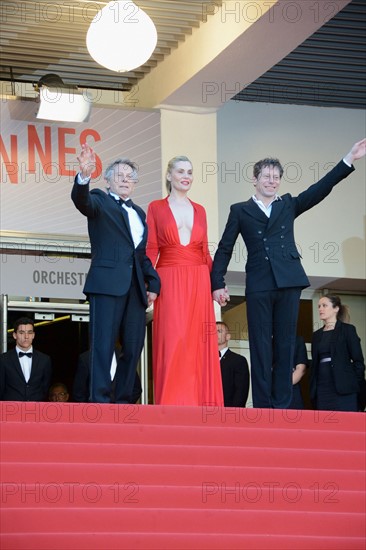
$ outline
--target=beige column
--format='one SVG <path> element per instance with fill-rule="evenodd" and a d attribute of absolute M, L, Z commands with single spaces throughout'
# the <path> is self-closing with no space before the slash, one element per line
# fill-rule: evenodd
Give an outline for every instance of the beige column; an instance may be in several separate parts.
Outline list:
<path fill-rule="evenodd" d="M 218 186 L 217 173 L 217 114 L 215 110 L 200 110 L 196 112 L 189 112 L 185 110 L 161 109 L 161 134 L 162 156 L 162 196 L 166 196 L 165 179 L 165 171 L 169 160 L 174 156 L 185 155 L 192 161 L 194 173 L 194 180 L 189 196 L 194 201 L 204 206 L 207 214 L 209 248 L 213 256 L 219 239 L 218 210 Z M 218 318 L 220 314 L 220 307 L 215 311 Z"/>
<path fill-rule="evenodd" d="M 212 176 L 213 171 L 218 172 L 215 168 L 217 164 L 217 113 L 208 111 L 197 114 L 190 112 L 162 109 L 161 114 L 162 173 L 162 194 L 166 196 L 165 179 L 165 171 L 169 160 L 174 156 L 185 155 L 192 161 L 194 173 L 194 180 L 189 196 L 194 201 L 203 205 L 206 209 L 208 224 L 208 237 L 212 250 L 216 249 L 219 235 L 218 220 L 218 199 L 217 176 Z"/>

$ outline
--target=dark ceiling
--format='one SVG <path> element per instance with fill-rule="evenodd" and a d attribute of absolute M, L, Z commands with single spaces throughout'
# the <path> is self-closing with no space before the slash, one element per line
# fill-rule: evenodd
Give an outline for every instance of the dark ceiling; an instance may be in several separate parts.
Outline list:
<path fill-rule="evenodd" d="M 254 82 L 235 96 L 234 100 L 273 103 L 291 104 L 360 109 L 365 109 L 366 105 L 366 0 L 353 0 L 348 5 L 280 62 Z M 330 9 L 333 2 L 328 2 Z"/>

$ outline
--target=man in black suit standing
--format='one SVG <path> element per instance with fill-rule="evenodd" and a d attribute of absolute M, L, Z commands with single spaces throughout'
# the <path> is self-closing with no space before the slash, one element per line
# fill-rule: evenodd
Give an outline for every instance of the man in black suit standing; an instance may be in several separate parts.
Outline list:
<path fill-rule="evenodd" d="M 220 363 L 225 407 L 245 407 L 247 401 L 249 390 L 249 369 L 247 361 L 245 357 L 230 350 L 228 346 L 231 336 L 228 325 L 219 320 L 216 324 L 218 340 L 218 347 L 220 355 Z"/>
<path fill-rule="evenodd" d="M 15 321 L 13 335 L 16 344 L 15 348 L 0 355 L 0 400 L 7 401 L 47 401 L 47 397 L 52 375 L 52 369 L 51 360 L 49 356 L 34 349 L 32 344 L 35 336 L 34 325 L 34 321 L 27 317 L 22 317 Z"/>
<path fill-rule="evenodd" d="M 366 138 L 354 145 L 349 153 L 323 178 L 296 197 L 286 194 L 282 196 L 278 195 L 283 169 L 278 159 L 268 158 L 254 164 L 254 180 L 255 194 L 247 201 L 232 205 L 227 223 L 216 253 L 211 274 L 213 297 L 223 307 L 230 299 L 224 279 L 237 237 L 240 233 L 247 247 L 246 280 L 246 299 L 251 361 L 253 405 L 258 408 L 288 408 L 292 398 L 292 374 L 298 313 L 301 290 L 309 285 L 309 281 L 301 264 L 300 255 L 296 247 L 294 235 L 294 219 L 319 203 L 328 195 L 336 184 L 353 172 L 353 162 L 366 154 Z"/>
<path fill-rule="evenodd" d="M 107 192 L 99 189 L 89 190 L 90 177 L 96 167 L 96 157 L 94 151 L 85 143 L 78 158 L 80 170 L 76 176 L 71 196 L 74 203 L 80 212 L 88 218 L 88 229 L 91 246 L 91 264 L 83 291 L 88 297 L 90 304 L 90 402 L 110 403 L 111 397 L 111 383 L 110 368 L 116 340 L 122 343 L 124 352 L 118 361 L 115 378 L 115 403 L 130 403 L 136 374 L 136 367 L 144 344 L 145 328 L 145 310 L 156 298 L 160 290 L 160 281 L 158 276 L 146 254 L 147 229 L 145 212 L 130 200 L 137 178 L 137 165 L 129 159 L 123 158 L 117 160 L 107 167 L 105 174 L 107 185 Z"/>

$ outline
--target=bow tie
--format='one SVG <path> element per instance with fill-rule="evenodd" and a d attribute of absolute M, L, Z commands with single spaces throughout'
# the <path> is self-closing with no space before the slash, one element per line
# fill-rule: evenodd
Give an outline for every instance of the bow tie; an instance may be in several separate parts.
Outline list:
<path fill-rule="evenodd" d="M 32 353 L 30 352 L 19 352 L 19 358 L 23 357 L 24 356 L 28 356 L 26 357 L 32 358 Z"/>
<path fill-rule="evenodd" d="M 116 201 L 120 206 L 124 205 L 128 207 L 132 207 L 133 205 L 133 203 L 131 199 L 124 200 L 122 199 L 117 199 Z"/>

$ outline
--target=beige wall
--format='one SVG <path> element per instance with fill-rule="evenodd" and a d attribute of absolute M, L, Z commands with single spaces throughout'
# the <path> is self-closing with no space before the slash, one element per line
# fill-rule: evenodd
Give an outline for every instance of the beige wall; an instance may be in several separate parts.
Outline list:
<path fill-rule="evenodd" d="M 184 155 L 191 159 L 193 165 L 194 181 L 189 195 L 192 200 L 203 205 L 206 209 L 208 224 L 208 237 L 211 244 L 210 249 L 214 252 L 219 230 L 218 217 L 217 177 L 212 176 L 209 182 L 202 182 L 202 165 L 207 158 L 216 163 L 217 145 L 217 117 L 216 112 L 209 112 L 201 114 L 162 109 L 161 114 L 162 165 L 162 197 L 166 196 L 165 179 L 165 173 L 168 161 L 175 156 Z"/>

